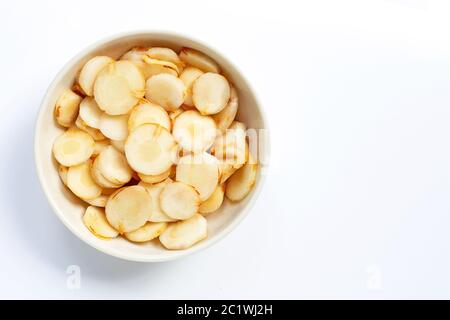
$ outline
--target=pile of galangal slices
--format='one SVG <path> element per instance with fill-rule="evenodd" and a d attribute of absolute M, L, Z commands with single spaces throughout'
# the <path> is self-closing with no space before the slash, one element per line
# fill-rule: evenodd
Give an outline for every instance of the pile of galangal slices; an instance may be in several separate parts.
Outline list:
<path fill-rule="evenodd" d="M 256 180 L 257 164 L 249 149 L 245 123 L 235 121 L 238 105 L 238 94 L 222 74 L 219 65 L 204 53 L 184 47 L 179 54 L 168 48 L 156 47 L 146 48 L 136 47 L 124 54 L 118 61 L 106 56 L 97 56 L 89 60 L 81 70 L 72 89 L 65 90 L 57 101 L 54 114 L 58 124 L 68 129 L 55 140 L 52 153 L 59 164 L 59 173 L 63 182 L 75 195 L 89 204 L 83 217 L 84 224 L 96 237 L 110 239 L 122 235 L 132 242 L 146 242 L 158 238 L 166 249 L 186 249 L 207 237 L 207 221 L 203 215 L 219 210 L 225 196 L 232 201 L 240 201 L 250 192 Z"/>

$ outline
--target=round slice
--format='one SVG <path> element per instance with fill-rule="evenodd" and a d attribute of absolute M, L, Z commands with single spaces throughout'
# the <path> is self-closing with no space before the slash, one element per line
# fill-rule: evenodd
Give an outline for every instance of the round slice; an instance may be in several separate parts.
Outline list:
<path fill-rule="evenodd" d="M 106 203 L 109 197 L 108 195 L 101 194 L 101 195 L 93 199 L 85 199 L 84 201 L 91 205 L 91 206 L 100 207 L 105 207 L 106 205 Z"/>
<path fill-rule="evenodd" d="M 216 136 L 216 126 L 214 120 L 210 117 L 202 115 L 196 111 L 192 110 L 188 110 L 176 117 L 174 123 L 172 133 L 175 139 L 182 148 L 187 151 L 191 151 L 195 153 L 201 152 L 208 149 L 213 143 Z"/>
<path fill-rule="evenodd" d="M 211 115 L 216 123 L 218 129 L 223 133 L 224 133 L 226 129 L 230 127 L 236 116 L 238 108 L 238 98 L 237 91 L 231 86 L 230 94 L 230 98 L 225 108 L 218 113 Z"/>
<path fill-rule="evenodd" d="M 96 56 L 88 61 L 81 70 L 78 78 L 78 82 L 83 91 L 89 96 L 93 96 L 94 92 L 94 83 L 99 73 L 103 69 L 108 65 L 115 61 L 109 57 L 105 56 Z"/>
<path fill-rule="evenodd" d="M 100 162 L 99 161 L 95 161 L 98 157 L 93 161 L 93 163 L 91 169 L 91 175 L 95 182 L 99 185 L 104 188 L 108 188 L 115 189 L 120 188 L 123 184 L 114 183 L 106 178 L 98 168 L 98 166 Z M 105 190 L 107 189 L 102 189 Z"/>
<path fill-rule="evenodd" d="M 220 73 L 220 68 L 218 64 L 214 60 L 202 53 L 194 49 L 188 48 L 182 48 L 182 49 L 179 55 L 180 59 L 187 64 L 197 68 L 205 72 L 211 72 Z"/>
<path fill-rule="evenodd" d="M 253 187 L 256 181 L 257 169 L 257 164 L 249 154 L 249 159 L 247 163 L 235 172 L 228 180 L 225 193 L 227 198 L 233 201 L 239 201 L 246 197 Z"/>
<path fill-rule="evenodd" d="M 124 60 L 112 63 L 103 69 L 96 78 L 94 86 L 94 96 L 99 108 L 111 115 L 122 115 L 127 113 L 138 103 L 139 99 L 143 97 L 145 86 L 145 80 L 143 75 L 141 72 L 132 62 Z"/>
<path fill-rule="evenodd" d="M 166 229 L 168 224 L 165 222 L 153 223 L 155 222 L 147 222 L 145 225 L 134 231 L 126 233 L 124 235 L 127 239 L 131 241 L 140 243 L 141 242 L 145 242 L 150 241 L 160 236 L 161 233 Z"/>
<path fill-rule="evenodd" d="M 55 105 L 54 113 L 56 120 L 61 126 L 65 127 L 69 127 L 73 124 L 77 117 L 79 109 L 80 103 L 82 100 L 82 98 L 71 90 L 67 88 L 61 95 L 58 99 Z"/>
<path fill-rule="evenodd" d="M 64 185 L 67 185 L 67 176 L 68 168 L 64 166 L 60 165 L 58 167 L 58 173 L 60 177 L 60 178 Z"/>
<path fill-rule="evenodd" d="M 103 113 L 103 111 L 98 107 L 97 103 L 94 98 L 90 97 L 86 97 L 81 101 L 80 106 L 79 114 L 81 119 L 89 126 L 96 129 L 99 129 L 100 125 L 100 118 Z"/>
<path fill-rule="evenodd" d="M 77 196 L 82 199 L 93 199 L 101 195 L 102 189 L 99 185 L 95 183 L 95 182 L 91 176 L 91 165 L 93 161 L 89 160 L 81 164 L 75 166 L 71 166 L 68 170 L 67 177 L 67 185 L 72 192 Z"/>
<path fill-rule="evenodd" d="M 158 175 L 147 175 L 140 173 L 138 173 L 138 175 L 141 181 L 151 184 L 156 183 L 163 181 L 168 178 L 172 170 L 172 168 L 171 168 L 166 171 Z"/>
<path fill-rule="evenodd" d="M 142 181 L 137 184 L 147 189 L 151 199 L 151 205 L 152 209 L 148 220 L 151 222 L 171 222 L 176 220 L 170 217 L 163 212 L 160 206 L 160 194 L 164 187 L 168 184 L 173 183 L 172 179 L 168 178 L 160 183 L 153 184 L 149 184 Z"/>
<path fill-rule="evenodd" d="M 109 239 L 114 238 L 118 236 L 118 232 L 110 225 L 106 219 L 104 209 L 93 206 L 89 206 L 86 210 L 83 217 L 83 222 L 88 229 L 96 236 L 102 239 Z"/>
<path fill-rule="evenodd" d="M 202 202 L 200 206 L 198 211 L 203 214 L 206 214 L 211 213 L 219 209 L 221 206 L 223 202 L 225 190 L 225 185 L 218 185 L 213 193 L 206 201 Z"/>
<path fill-rule="evenodd" d="M 164 128 L 160 126 L 152 124 L 145 124 L 138 127 L 129 134 L 125 144 L 125 153 L 129 164 L 136 172 L 148 175 L 159 175 L 171 168 L 175 158 L 174 152 L 177 150 L 175 141 L 171 134 Z"/>
<path fill-rule="evenodd" d="M 75 122 L 75 126 L 81 130 L 82 130 L 90 135 L 95 141 L 103 140 L 106 138 L 105 137 L 101 132 L 100 130 L 90 127 L 82 120 L 80 116 L 78 116 Z"/>
<path fill-rule="evenodd" d="M 159 125 L 163 127 L 169 131 L 171 130 L 171 121 L 167 112 L 160 106 L 150 102 L 146 102 L 140 104 L 133 108 L 133 109 L 128 120 L 128 130 L 131 132 L 137 127 L 143 124 L 150 123 Z"/>
<path fill-rule="evenodd" d="M 128 134 L 128 121 L 129 115 L 121 115 L 113 116 L 106 113 L 103 113 L 100 118 L 100 123 L 99 128 L 103 135 L 113 140 L 123 141 L 127 138 Z"/>
<path fill-rule="evenodd" d="M 93 153 L 95 143 L 93 139 L 90 135 L 83 131 L 75 128 L 71 128 L 61 135 L 56 139 L 53 145 L 53 153 L 56 160 L 62 165 L 67 167 L 77 165 L 82 163 L 89 159 Z"/>
<path fill-rule="evenodd" d="M 169 48 L 161 47 L 153 47 L 148 49 L 146 53 L 150 58 L 171 62 L 178 66 L 178 68 L 182 67 L 185 65 L 184 64 L 181 60 L 176 53 L 176 52 Z"/>
<path fill-rule="evenodd" d="M 150 197 L 147 191 L 144 187 L 136 185 L 122 188 L 112 195 L 107 202 L 105 210 L 108 222 L 121 234 L 133 231 L 143 226 L 148 220 L 151 210 L 151 203 Z"/>
<path fill-rule="evenodd" d="M 192 86 L 193 84 L 204 72 L 197 68 L 191 67 L 186 67 L 180 75 L 180 79 L 182 80 L 186 88 L 186 94 L 184 102 L 184 104 L 188 106 L 193 107 L 194 105 L 192 98 Z"/>
<path fill-rule="evenodd" d="M 110 182 L 111 182 L 115 185 L 121 185 L 125 184 L 131 180 L 132 176 L 132 171 L 128 164 L 124 154 L 118 151 L 112 146 L 108 146 L 97 156 L 94 162 L 95 164 L 95 169 L 99 171 L 102 176 Z"/>
<path fill-rule="evenodd" d="M 225 77 L 216 73 L 205 73 L 198 78 L 193 84 L 192 91 L 192 99 L 195 106 L 202 114 L 206 115 L 215 114 L 224 109 L 228 102 L 230 97 L 230 85 Z"/>
<path fill-rule="evenodd" d="M 160 235 L 159 239 L 163 246 L 168 249 L 173 250 L 187 249 L 192 246 L 196 243 L 206 238 L 207 236 L 207 221 L 201 214 L 196 214 L 189 219 L 169 224 L 169 225 L 161 235 Z"/>
<path fill-rule="evenodd" d="M 177 220 L 184 220 L 188 219 L 194 215 L 198 210 L 200 202 L 199 196 L 197 192 L 193 187 L 182 182 L 173 182 L 165 186 L 161 192 L 160 197 L 160 206 L 163 211 L 170 217 Z"/>
<path fill-rule="evenodd" d="M 160 74 L 153 76 L 146 81 L 146 90 L 145 97 L 149 100 L 163 107 L 167 111 L 173 111 L 179 108 L 182 104 L 184 100 L 185 96 L 185 88 L 184 83 L 180 79 L 175 76 L 168 74 Z"/>
<path fill-rule="evenodd" d="M 218 184 L 219 173 L 218 172 L 218 160 L 213 156 L 205 152 L 194 155 L 188 155 L 180 158 L 176 170 L 176 180 L 192 186 L 196 189 L 200 196 L 200 200 L 203 201 L 207 200 L 212 195 Z"/>

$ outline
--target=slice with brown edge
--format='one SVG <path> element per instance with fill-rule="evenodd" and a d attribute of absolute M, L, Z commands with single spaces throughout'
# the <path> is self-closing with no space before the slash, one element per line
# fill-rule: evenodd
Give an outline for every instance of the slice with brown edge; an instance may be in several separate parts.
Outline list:
<path fill-rule="evenodd" d="M 179 54 L 180 59 L 184 62 L 189 65 L 197 68 L 205 72 L 211 72 L 220 73 L 220 68 L 218 64 L 214 60 L 203 53 L 194 49 L 184 47 Z"/>
<path fill-rule="evenodd" d="M 146 53 L 149 57 L 154 59 L 166 61 L 176 64 L 179 69 L 184 67 L 184 64 L 178 56 L 176 52 L 169 48 L 163 47 L 152 47 L 147 50 Z"/>
<path fill-rule="evenodd" d="M 180 158 L 176 170 L 176 180 L 192 186 L 196 189 L 200 196 L 200 200 L 203 201 L 207 200 L 212 195 L 218 184 L 219 173 L 218 170 L 218 162 L 216 158 L 205 152 L 194 155 L 187 155 Z"/>
<path fill-rule="evenodd" d="M 200 207 L 199 208 L 199 213 L 206 214 L 211 213 L 219 209 L 221 206 L 223 202 L 225 190 L 225 184 L 220 184 L 222 185 L 218 185 L 213 193 L 208 199 L 201 203 Z"/>
<path fill-rule="evenodd" d="M 139 104 L 133 108 L 129 117 L 128 122 L 128 129 L 130 132 L 139 126 L 147 123 L 160 125 L 169 131 L 171 131 L 171 121 L 168 114 L 165 109 L 160 106 L 153 103 L 147 101 Z"/>
<path fill-rule="evenodd" d="M 169 131 L 160 126 L 152 124 L 145 124 L 138 127 L 129 134 L 125 144 L 125 153 L 129 164 L 136 172 L 148 175 L 158 175 L 170 169 L 175 160 L 176 145 L 175 141 Z"/>
<path fill-rule="evenodd" d="M 95 141 L 103 140 L 106 138 L 105 137 L 101 132 L 100 130 L 90 127 L 83 121 L 79 115 L 78 116 L 75 122 L 75 126 L 79 129 L 89 134 Z"/>
<path fill-rule="evenodd" d="M 139 173 L 138 174 L 139 177 L 141 181 L 151 184 L 156 183 L 163 181 L 168 178 L 172 170 L 172 168 L 171 168 L 166 171 L 158 175 L 147 175 Z"/>
<path fill-rule="evenodd" d="M 58 165 L 58 173 L 60 178 L 64 185 L 67 185 L 67 176 L 68 168 L 64 166 L 60 165 Z"/>
<path fill-rule="evenodd" d="M 143 226 L 148 220 L 151 210 L 151 200 L 146 188 L 136 185 L 134 186 L 124 187 L 111 195 L 106 204 L 106 208 L 105 209 L 108 222 L 121 234 L 133 231 Z"/>
<path fill-rule="evenodd" d="M 88 229 L 97 237 L 103 239 L 110 239 L 114 238 L 118 236 L 118 232 L 109 224 L 106 218 L 104 209 L 94 206 L 89 206 L 86 210 L 83 217 L 83 222 Z"/>
<path fill-rule="evenodd" d="M 201 214 L 196 214 L 189 219 L 176 222 L 169 225 L 160 236 L 159 239 L 164 247 L 170 250 L 177 250 L 186 249 L 192 246 L 207 237 L 207 221 Z"/>
<path fill-rule="evenodd" d="M 103 69 L 108 65 L 115 61 L 111 58 L 106 56 L 97 56 L 92 58 L 86 63 L 82 69 L 78 77 L 78 82 L 85 94 L 89 96 L 93 96 L 94 92 L 94 84 L 95 80 L 102 69 Z"/>
<path fill-rule="evenodd" d="M 180 72 L 178 66 L 175 64 L 171 62 L 162 60 L 154 59 L 148 56 L 149 55 L 144 55 L 143 60 L 145 63 L 151 66 L 158 65 L 156 66 L 161 66 L 165 68 L 168 68 L 174 70 L 177 76 Z"/>
<path fill-rule="evenodd" d="M 167 111 L 173 111 L 179 108 L 183 104 L 185 96 L 185 88 L 184 84 L 180 79 L 175 76 L 170 74 L 163 73 L 150 77 L 146 82 L 146 86 L 145 97 L 152 102 L 161 106 Z"/>
<path fill-rule="evenodd" d="M 112 140 L 123 141 L 127 138 L 128 134 L 128 121 L 129 115 L 120 115 L 114 116 L 104 113 L 100 116 L 99 128 L 103 135 L 111 139 Z"/>
<path fill-rule="evenodd" d="M 247 163 L 239 169 L 228 179 L 225 193 L 227 198 L 233 201 L 239 201 L 245 198 L 252 189 L 256 181 L 257 171 L 258 166 L 256 162 L 253 157 L 249 153 L 249 159 Z"/>
<path fill-rule="evenodd" d="M 176 220 L 170 217 L 163 212 L 160 206 L 160 194 L 164 187 L 168 184 L 173 183 L 173 179 L 168 178 L 160 183 L 153 184 L 149 184 L 142 181 L 137 184 L 147 189 L 151 199 L 152 208 L 149 219 L 150 222 L 171 222 Z"/>
<path fill-rule="evenodd" d="M 145 92 L 145 80 L 143 75 L 141 72 L 132 62 L 123 60 L 125 61 L 118 61 L 110 64 L 101 71 L 97 77 L 94 84 L 94 96 L 96 101 L 101 109 L 110 115 L 122 115 L 128 113 L 139 101 L 143 96 Z"/>
<path fill-rule="evenodd" d="M 230 127 L 236 116 L 238 108 L 238 96 L 237 92 L 234 87 L 231 87 L 230 94 L 230 98 L 225 108 L 218 113 L 212 115 L 212 117 L 216 123 L 218 129 L 223 133 L 224 133 L 226 129 Z"/>
<path fill-rule="evenodd" d="M 93 139 L 90 135 L 83 131 L 75 128 L 71 128 L 58 137 L 55 141 L 53 145 L 53 153 L 56 160 L 62 165 L 67 167 L 76 165 L 80 164 L 84 162 L 90 158 L 93 152 L 95 143 Z"/>
<path fill-rule="evenodd" d="M 230 85 L 225 77 L 216 73 L 205 73 L 196 79 L 192 87 L 192 99 L 195 106 L 203 115 L 209 115 L 217 113 L 224 109 L 228 102 L 230 97 Z"/>
<path fill-rule="evenodd" d="M 226 160 L 220 160 L 218 161 L 219 173 L 219 184 L 222 184 L 227 181 L 227 179 L 239 168 L 235 168 L 232 163 L 228 163 L 230 162 Z"/>
<path fill-rule="evenodd" d="M 153 223 L 155 222 L 148 222 L 143 226 L 135 230 L 124 234 L 125 238 L 133 242 L 138 242 L 138 243 L 150 241 L 160 236 L 161 233 L 167 228 L 168 224 L 165 222 Z"/>
<path fill-rule="evenodd" d="M 211 117 L 202 115 L 198 112 L 193 110 L 189 110 L 182 113 L 175 118 L 172 133 L 175 139 L 182 148 L 187 151 L 191 151 L 197 153 L 204 151 L 211 147 L 216 137 L 216 126 L 214 121 Z"/>
<path fill-rule="evenodd" d="M 94 159 L 93 164 L 91 168 L 91 175 L 95 182 L 99 185 L 104 188 L 116 189 L 121 187 L 122 185 L 123 184 L 114 183 L 106 178 L 99 169 L 98 166 L 100 161 L 96 161 L 98 157 Z"/>
<path fill-rule="evenodd" d="M 101 195 L 102 189 L 93 179 L 90 174 L 92 162 L 93 161 L 89 160 L 81 164 L 75 166 L 71 166 L 68 170 L 67 175 L 67 185 L 72 192 L 77 196 L 82 199 L 93 199 Z"/>
<path fill-rule="evenodd" d="M 123 185 L 127 183 L 131 180 L 132 176 L 132 170 L 129 166 L 125 157 L 124 154 L 118 151 L 112 146 L 108 146 L 98 155 L 94 162 L 96 167 L 94 168 L 99 171 L 102 176 L 107 180 L 115 185 Z"/>
<path fill-rule="evenodd" d="M 180 75 L 180 79 L 182 80 L 185 85 L 186 89 L 186 94 L 184 102 L 184 104 L 190 107 L 194 107 L 194 103 L 192 99 L 192 88 L 193 84 L 204 72 L 197 68 L 191 67 L 186 67 Z"/>
<path fill-rule="evenodd" d="M 71 90 L 66 88 L 60 96 L 55 104 L 54 115 L 58 124 L 64 127 L 70 127 L 75 121 L 78 115 L 79 108 L 82 98 Z"/>
<path fill-rule="evenodd" d="M 165 185 L 160 195 L 160 206 L 164 213 L 170 217 L 177 220 L 184 220 L 188 219 L 194 215 L 198 210 L 200 202 L 199 195 L 195 189 L 191 186 L 182 182 L 174 182 Z"/>
<path fill-rule="evenodd" d="M 103 112 L 98 106 L 94 98 L 90 97 L 86 97 L 81 101 L 80 106 L 80 108 L 79 113 L 80 117 L 88 126 L 92 128 L 99 129 L 100 125 L 100 118 L 103 113 Z"/>

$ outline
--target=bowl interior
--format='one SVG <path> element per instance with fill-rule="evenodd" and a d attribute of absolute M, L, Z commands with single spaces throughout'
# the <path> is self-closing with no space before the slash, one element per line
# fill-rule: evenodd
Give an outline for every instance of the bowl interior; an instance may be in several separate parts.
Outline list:
<path fill-rule="evenodd" d="M 239 94 L 239 110 L 237 118 L 247 124 L 249 128 L 262 129 L 266 128 L 261 110 L 252 91 L 240 72 L 220 54 L 199 42 L 180 36 L 162 33 L 138 33 L 140 34 L 124 35 L 100 42 L 86 49 L 70 61 L 58 75 L 50 87 L 43 102 L 36 126 L 35 148 L 37 171 L 46 195 L 54 210 L 66 226 L 79 237 L 96 248 L 104 252 L 123 259 L 138 261 L 158 261 L 169 260 L 186 255 L 212 244 L 234 228 L 246 213 L 255 199 L 262 182 L 262 178 L 259 170 L 256 186 L 251 193 L 242 201 L 238 203 L 231 203 L 227 199 L 219 210 L 207 216 L 208 224 L 208 238 L 186 250 L 176 251 L 167 251 L 156 241 L 140 244 L 135 244 L 120 238 L 107 241 L 99 239 L 92 235 L 83 224 L 81 219 L 87 204 L 76 198 L 60 181 L 57 171 L 57 164 L 52 155 L 52 144 L 56 137 L 61 134 L 64 130 L 57 126 L 53 116 L 55 102 L 63 90 L 72 86 L 77 73 L 87 60 L 97 55 L 107 55 L 117 59 L 128 50 L 135 46 L 163 46 L 172 48 L 178 52 L 183 46 L 195 48 L 209 55 L 219 63 L 228 79 L 233 83 Z M 262 153 L 267 152 L 265 143 L 259 142 L 259 148 Z"/>

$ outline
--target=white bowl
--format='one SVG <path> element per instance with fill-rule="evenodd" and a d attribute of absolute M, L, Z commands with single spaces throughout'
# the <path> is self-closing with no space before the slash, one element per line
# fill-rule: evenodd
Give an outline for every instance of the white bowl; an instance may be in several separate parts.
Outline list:
<path fill-rule="evenodd" d="M 134 46 L 164 46 L 172 48 L 177 51 L 184 46 L 198 49 L 215 59 L 221 66 L 225 74 L 237 88 L 239 95 L 239 108 L 238 119 L 246 123 L 249 128 L 262 129 L 267 129 L 267 124 L 263 112 L 254 92 L 240 71 L 221 54 L 209 46 L 187 37 L 171 33 L 157 32 L 135 32 L 111 37 L 96 43 L 79 53 L 63 67 L 50 86 L 43 100 L 37 120 L 35 132 L 35 158 L 37 171 L 41 185 L 52 208 L 61 221 L 78 237 L 93 247 L 107 254 L 120 258 L 133 261 L 154 262 L 171 260 L 183 257 L 210 246 L 232 231 L 247 214 L 254 203 L 261 189 L 264 177 L 259 170 L 256 184 L 252 192 L 242 201 L 238 203 L 225 202 L 221 209 L 207 216 L 208 224 L 208 237 L 187 250 L 173 251 L 166 250 L 156 241 L 143 244 L 135 244 L 119 238 L 107 241 L 96 238 L 83 224 L 82 219 L 86 204 L 72 195 L 64 186 L 58 176 L 57 165 L 52 156 L 52 145 L 54 140 L 63 130 L 56 125 L 53 115 L 54 105 L 61 92 L 66 88 L 70 88 L 78 71 L 91 57 L 98 55 L 106 55 L 117 58 Z M 267 160 L 269 151 L 268 138 L 260 141 L 260 154 L 265 154 Z"/>

